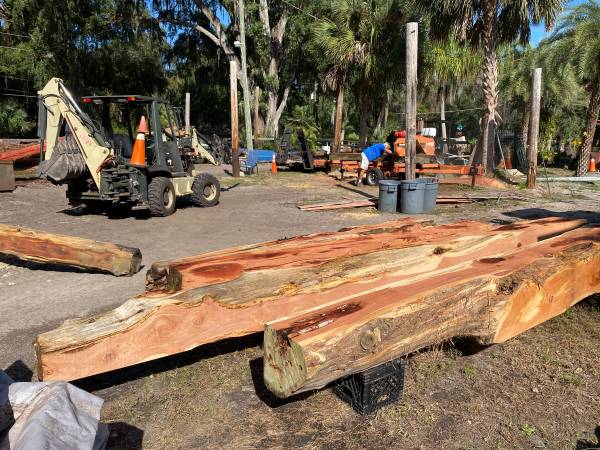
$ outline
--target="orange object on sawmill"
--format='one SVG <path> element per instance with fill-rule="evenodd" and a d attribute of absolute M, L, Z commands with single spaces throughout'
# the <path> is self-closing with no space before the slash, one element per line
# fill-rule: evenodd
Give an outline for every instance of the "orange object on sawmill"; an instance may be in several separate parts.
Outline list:
<path fill-rule="evenodd" d="M 425 136 L 421 134 L 416 134 L 417 149 L 417 153 L 425 154 L 431 156 L 435 156 L 435 142 L 434 138 Z M 406 134 L 404 130 L 396 133 L 396 139 L 394 143 L 394 152 L 396 156 L 401 157 L 405 157 L 405 140 Z"/>

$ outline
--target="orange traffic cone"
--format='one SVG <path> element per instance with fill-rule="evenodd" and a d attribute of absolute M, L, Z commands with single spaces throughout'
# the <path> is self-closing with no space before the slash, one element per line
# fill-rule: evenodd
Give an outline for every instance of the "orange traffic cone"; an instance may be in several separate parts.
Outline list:
<path fill-rule="evenodd" d="M 589 172 L 596 172 L 596 169 L 595 158 L 593 155 L 590 159 L 589 166 Z"/>
<path fill-rule="evenodd" d="M 271 173 L 275 174 L 276 172 L 277 174 L 277 165 L 275 159 L 275 154 L 273 154 L 272 158 Z"/>
<path fill-rule="evenodd" d="M 139 123 L 137 135 L 134 143 L 131 157 L 130 162 L 133 165 L 142 166 L 146 166 L 145 147 L 145 134 L 148 133 L 148 128 L 145 116 L 142 116 Z"/>

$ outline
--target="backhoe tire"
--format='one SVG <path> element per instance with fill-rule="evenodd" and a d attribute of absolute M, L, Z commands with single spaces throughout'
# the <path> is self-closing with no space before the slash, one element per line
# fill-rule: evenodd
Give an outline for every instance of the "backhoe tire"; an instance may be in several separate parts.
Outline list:
<path fill-rule="evenodd" d="M 202 173 L 195 176 L 192 186 L 192 190 L 193 192 L 191 196 L 192 201 L 196 206 L 209 207 L 214 206 L 219 202 L 220 192 L 220 184 L 216 177 L 206 173 Z"/>
<path fill-rule="evenodd" d="M 164 217 L 172 215 L 176 208 L 176 195 L 174 187 L 170 179 L 165 177 L 155 177 L 150 181 L 148 188 L 148 203 L 151 216 Z"/>
<path fill-rule="evenodd" d="M 369 186 L 377 186 L 379 183 L 379 181 L 385 179 L 385 177 L 383 173 L 380 169 L 375 167 L 371 167 L 365 172 L 366 184 Z"/>

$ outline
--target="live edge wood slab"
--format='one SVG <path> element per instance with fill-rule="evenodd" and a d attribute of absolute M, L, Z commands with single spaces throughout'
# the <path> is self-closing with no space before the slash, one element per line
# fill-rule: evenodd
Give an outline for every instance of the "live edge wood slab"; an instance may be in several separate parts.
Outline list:
<path fill-rule="evenodd" d="M 117 276 L 130 275 L 137 273 L 140 269 L 142 257 L 140 250 L 111 243 L 102 242 L 70 236 L 52 234 L 21 227 L 0 224 L 0 254 L 10 255 L 23 260 L 32 261 L 43 264 L 53 264 L 110 273 Z"/>
<path fill-rule="evenodd" d="M 387 271 L 384 276 L 345 286 L 317 310 L 292 318 L 267 324 L 264 335 L 264 377 L 267 388 L 281 398 L 301 392 L 323 387 L 333 380 L 457 336 L 473 336 L 485 344 L 500 343 L 560 314 L 577 302 L 600 291 L 600 228 L 581 228 L 500 256 L 488 257 L 479 254 L 476 259 L 459 261 L 453 265 L 411 275 L 403 271 Z"/>
<path fill-rule="evenodd" d="M 346 229 L 335 232 L 304 236 L 214 252 L 180 260 L 155 263 L 147 274 L 147 291 L 111 311 L 86 319 L 68 320 L 61 327 L 38 336 L 35 343 L 38 360 L 38 375 L 45 380 L 73 380 L 125 367 L 192 349 L 202 344 L 263 331 L 265 324 L 272 321 L 289 319 L 323 307 L 332 302 L 343 301 L 346 289 L 377 283 L 389 272 L 400 272 L 408 277 L 440 270 L 480 258 L 506 253 L 582 226 L 585 221 L 551 218 L 496 227 L 490 224 L 468 221 L 434 226 L 430 223 L 406 220 Z"/>

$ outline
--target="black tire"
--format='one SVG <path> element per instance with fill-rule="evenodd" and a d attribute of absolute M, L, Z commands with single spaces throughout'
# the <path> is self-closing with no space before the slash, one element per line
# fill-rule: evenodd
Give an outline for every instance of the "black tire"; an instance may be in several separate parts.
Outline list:
<path fill-rule="evenodd" d="M 369 186 L 377 186 L 380 180 L 386 179 L 381 169 L 374 167 L 372 167 L 367 170 L 365 175 L 366 179 L 366 184 Z"/>
<path fill-rule="evenodd" d="M 151 216 L 164 217 L 172 215 L 176 208 L 176 196 L 174 187 L 170 179 L 165 177 L 154 177 L 151 181 L 148 187 L 148 203 Z"/>
<path fill-rule="evenodd" d="M 205 173 L 201 173 L 196 176 L 192 185 L 192 196 L 191 194 L 192 201 L 196 206 L 209 207 L 214 206 L 219 202 L 220 192 L 220 183 L 215 176 Z"/>
<path fill-rule="evenodd" d="M 99 201 L 91 200 L 87 200 L 81 202 L 85 207 L 88 212 L 93 213 L 97 213 L 106 212 L 109 208 L 110 210 L 110 203 Z"/>

